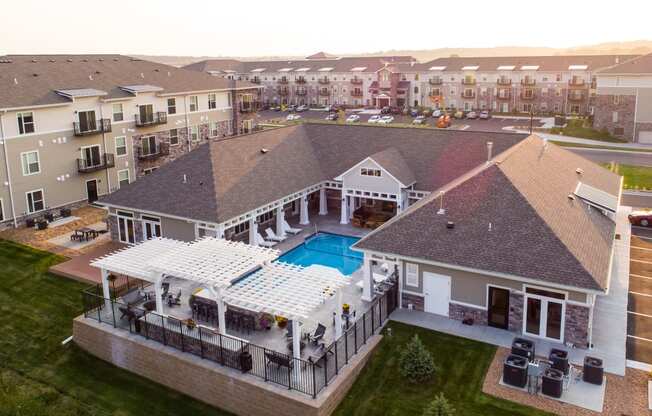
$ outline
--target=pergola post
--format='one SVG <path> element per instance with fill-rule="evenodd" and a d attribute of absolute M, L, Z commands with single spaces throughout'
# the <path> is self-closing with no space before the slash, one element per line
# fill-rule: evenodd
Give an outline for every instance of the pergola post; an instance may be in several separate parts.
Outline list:
<path fill-rule="evenodd" d="M 335 340 L 339 339 L 342 335 L 342 317 L 343 307 L 342 290 L 337 290 L 337 298 L 335 316 Z"/>
<path fill-rule="evenodd" d="M 280 206 L 276 208 L 276 235 L 280 237 L 285 237 L 286 233 L 285 232 L 284 223 L 285 217 L 285 213 L 283 205 Z"/>
<path fill-rule="evenodd" d="M 162 289 L 163 275 L 159 273 L 153 272 L 152 274 L 154 285 L 155 292 L 156 312 L 162 316 L 164 312 L 163 307 L 164 307 L 163 302 L 163 291 Z"/>
<path fill-rule="evenodd" d="M 341 204 L 341 218 L 340 223 L 343 224 L 348 224 L 347 205 L 347 197 L 344 193 L 344 191 L 342 191 Z"/>
<path fill-rule="evenodd" d="M 373 300 L 373 285 L 374 287 L 372 268 L 372 263 L 370 257 L 365 252 L 363 263 L 363 293 L 361 298 L 365 301 L 369 301 Z"/>
<path fill-rule="evenodd" d="M 256 218 L 252 217 L 249 221 L 249 244 L 255 246 L 259 245 L 258 244 L 257 239 L 257 232 L 258 234 Z"/>
<path fill-rule="evenodd" d="M 327 201 L 326 190 L 327 189 L 324 188 L 320 189 L 319 202 L 320 204 L 319 215 L 326 215 L 328 214 Z"/>
<path fill-rule="evenodd" d="M 223 299 L 222 288 L 215 286 L 209 286 L 209 290 L 211 293 L 217 305 L 218 313 L 218 330 L 221 335 L 226 335 L 225 309 L 225 304 Z"/>
<path fill-rule="evenodd" d="M 104 302 L 106 307 L 109 308 L 111 307 L 111 295 L 109 281 L 108 279 L 109 273 L 106 269 L 102 268 L 101 269 L 101 276 L 102 282 L 103 296 L 105 300 Z"/>
<path fill-rule="evenodd" d="M 292 349 L 294 358 L 300 358 L 300 343 L 301 341 L 299 320 L 295 318 L 292 321 Z"/>
<path fill-rule="evenodd" d="M 300 202 L 300 224 L 303 225 L 307 225 L 310 223 L 309 218 L 308 207 L 307 194 L 303 194 L 301 197 Z"/>
<path fill-rule="evenodd" d="M 224 238 L 225 231 L 224 226 L 225 225 L 221 224 L 217 226 L 216 235 L 217 238 Z"/>
<path fill-rule="evenodd" d="M 355 205 L 355 201 L 356 197 L 350 196 L 349 199 L 348 218 L 351 219 L 353 218 L 353 214 L 356 208 Z"/>

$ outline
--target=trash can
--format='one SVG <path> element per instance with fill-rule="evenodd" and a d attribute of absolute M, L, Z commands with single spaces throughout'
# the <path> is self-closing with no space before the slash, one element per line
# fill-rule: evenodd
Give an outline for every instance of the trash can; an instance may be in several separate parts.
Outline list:
<path fill-rule="evenodd" d="M 555 398 L 560 398 L 562 394 L 563 388 L 563 373 L 559 370 L 552 368 L 548 368 L 544 373 L 542 377 L 542 387 L 541 392 L 545 395 Z"/>
<path fill-rule="evenodd" d="M 253 367 L 253 361 L 252 356 L 249 351 L 244 351 L 242 352 L 241 352 L 239 357 L 240 365 L 242 373 L 246 373 L 250 371 Z"/>
<path fill-rule="evenodd" d="M 603 382 L 604 369 L 602 360 L 594 357 L 586 356 L 584 360 L 583 373 L 583 381 L 593 384 L 597 385 L 601 385 Z"/>
<path fill-rule="evenodd" d="M 568 351 L 552 348 L 549 356 L 549 360 L 552 364 L 551 367 L 560 371 L 565 375 L 567 375 L 569 371 Z"/>
<path fill-rule="evenodd" d="M 535 354 L 535 347 L 534 342 L 523 338 L 515 338 L 512 344 L 511 354 L 522 356 L 526 358 L 530 361 L 534 360 Z"/>
<path fill-rule="evenodd" d="M 505 359 L 503 369 L 503 382 L 509 385 L 521 388 L 525 387 L 527 383 L 528 367 L 528 362 L 527 358 L 517 355 L 512 354 Z"/>

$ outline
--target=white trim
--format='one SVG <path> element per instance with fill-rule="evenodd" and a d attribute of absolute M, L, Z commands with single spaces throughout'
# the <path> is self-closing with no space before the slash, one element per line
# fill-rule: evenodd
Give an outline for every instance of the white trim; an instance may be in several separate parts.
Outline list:
<path fill-rule="evenodd" d="M 20 153 L 21 166 L 21 170 L 22 176 L 29 176 L 36 175 L 41 173 L 41 163 L 39 150 L 31 150 L 29 151 L 25 151 Z M 32 153 L 36 153 L 37 157 L 38 169 L 39 170 L 35 172 L 25 173 L 25 166 L 23 158 L 24 155 L 30 154 Z"/>
<path fill-rule="evenodd" d="M 162 222 L 160 217 L 151 216 L 149 215 L 145 215 L 149 218 L 156 219 L 156 220 L 143 219 L 144 216 L 141 212 L 140 219 L 142 223 L 142 237 L 143 241 L 148 240 L 146 233 L 147 232 L 146 228 L 146 224 L 150 224 L 154 226 L 158 225 L 159 229 L 159 235 L 155 235 L 151 238 L 159 237 L 163 237 L 163 231 Z"/>
<path fill-rule="evenodd" d="M 27 215 L 29 215 L 40 212 L 45 211 L 46 207 L 44 188 L 33 189 L 35 190 L 26 191 L 25 193 L 26 209 Z M 28 195 L 39 191 L 41 192 L 43 208 L 41 210 L 31 211 L 30 210 L 29 198 Z M 34 199 L 32 195 L 32 202 L 34 202 Z"/>
<path fill-rule="evenodd" d="M 127 136 L 114 136 L 113 141 L 114 139 L 114 147 L 115 157 L 118 158 L 128 156 L 129 153 L 128 149 L 127 140 Z M 118 152 L 117 140 L 121 138 L 125 139 L 124 140 L 124 143 L 125 153 L 121 155 Z"/>
<path fill-rule="evenodd" d="M 481 310 L 488 311 L 488 307 L 485 306 L 485 307 L 464 302 L 458 301 L 451 299 L 449 302 L 449 303 L 456 304 L 458 305 L 467 307 Z"/>
<path fill-rule="evenodd" d="M 420 269 L 418 263 L 410 262 L 404 262 L 405 266 L 405 286 L 414 288 L 418 288 L 419 287 L 420 275 Z M 416 284 L 414 284 L 408 283 L 408 274 L 409 276 L 408 270 L 408 266 L 409 266 L 412 265 L 416 267 L 416 269 L 414 275 L 416 279 Z"/>
<path fill-rule="evenodd" d="M 16 137 L 24 137 L 26 136 L 38 134 L 37 132 L 36 117 L 36 112 L 32 110 L 23 110 L 25 111 L 20 111 L 15 114 L 16 118 L 18 133 Z M 30 133 L 25 133 L 21 134 L 20 131 L 20 114 L 31 113 L 32 115 L 33 121 L 32 123 L 34 131 Z M 23 130 L 25 130 L 24 126 L 24 122 L 22 124 Z"/>
<path fill-rule="evenodd" d="M 566 300 L 569 294 L 556 290 L 551 290 L 535 286 L 524 285 L 523 308 L 523 316 L 522 333 L 528 336 L 556 342 L 564 343 L 565 335 L 565 324 Z M 549 337 L 544 334 L 547 332 L 548 306 L 550 302 L 561 304 L 561 314 L 560 335 L 559 339 Z M 539 330 L 539 334 L 535 334 L 527 332 L 528 298 L 539 299 L 540 305 Z M 526 292 L 528 287 L 535 289 L 539 289 L 564 294 L 565 298 L 563 299 L 553 298 L 541 295 Z"/>
<path fill-rule="evenodd" d="M 343 177 L 351 172 L 365 162 L 370 161 L 380 168 L 380 170 L 385 172 L 388 176 L 398 183 L 403 189 L 409 187 L 405 185 L 388 171 L 379 163 L 370 156 L 368 156 L 344 172 L 334 178 L 334 180 L 339 181 L 343 181 Z"/>

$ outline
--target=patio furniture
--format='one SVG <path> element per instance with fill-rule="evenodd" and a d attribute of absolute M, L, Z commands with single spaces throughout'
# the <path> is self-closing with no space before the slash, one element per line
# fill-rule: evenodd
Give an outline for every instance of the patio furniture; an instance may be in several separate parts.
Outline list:
<path fill-rule="evenodd" d="M 284 218 L 283 223 L 283 228 L 285 233 L 294 234 L 298 234 L 303 230 L 299 228 L 294 228 L 290 226 L 288 222 Z"/>
<path fill-rule="evenodd" d="M 144 295 L 140 290 L 136 289 L 129 292 L 128 292 L 122 296 L 122 302 L 126 304 L 126 305 L 130 307 L 142 302 L 142 301 L 146 299 Z"/>
<path fill-rule="evenodd" d="M 276 245 L 276 242 L 266 241 L 262 236 L 260 233 L 256 233 L 256 236 L 255 236 L 257 244 L 263 247 L 272 247 Z"/>
<path fill-rule="evenodd" d="M 48 223 L 47 221 L 43 219 L 39 219 L 36 223 L 36 228 L 39 230 L 44 230 L 48 228 Z"/>
<path fill-rule="evenodd" d="M 55 219 L 55 215 L 51 212 L 46 212 L 44 215 L 44 219 L 49 222 L 53 222 Z"/>
<path fill-rule="evenodd" d="M 283 237 L 276 234 L 274 232 L 271 228 L 266 228 L 265 231 L 268 240 L 270 240 L 280 242 L 285 240 L 286 238 L 287 237 Z"/>
<path fill-rule="evenodd" d="M 156 301 L 152 300 L 148 300 L 150 301 L 147 301 L 142 305 L 145 310 L 150 312 L 156 310 Z"/>
<path fill-rule="evenodd" d="M 290 369 L 293 367 L 293 362 L 288 355 L 282 354 L 275 352 L 265 352 L 265 356 L 267 360 L 266 365 L 268 365 L 271 363 L 276 364 L 277 368 L 284 367 Z"/>
<path fill-rule="evenodd" d="M 163 282 L 161 285 L 163 291 L 162 295 L 162 299 L 165 299 L 167 296 L 169 291 L 170 285 L 170 283 L 166 282 Z"/>
<path fill-rule="evenodd" d="M 36 222 L 35 218 L 26 218 L 25 223 L 26 227 L 29 228 L 34 228 L 36 224 Z"/>
<path fill-rule="evenodd" d="M 286 344 L 287 350 L 292 351 L 293 349 L 293 341 L 291 340 Z M 301 351 L 303 351 L 306 346 L 306 343 L 302 341 L 301 340 L 299 344 L 300 350 Z"/>
<path fill-rule="evenodd" d="M 324 338 L 326 327 L 320 323 L 319 323 L 317 327 L 313 333 L 309 335 L 309 340 L 313 343 L 317 344 L 318 342 Z"/>
<path fill-rule="evenodd" d="M 83 234 L 78 231 L 79 230 L 74 230 L 72 234 L 70 236 L 70 240 L 73 241 L 82 241 L 83 239 Z"/>
<path fill-rule="evenodd" d="M 168 295 L 168 305 L 169 307 L 182 305 L 181 304 L 181 300 L 180 299 L 182 293 L 180 289 L 175 297 L 171 294 Z"/>
<path fill-rule="evenodd" d="M 71 216 L 72 214 L 71 209 L 69 208 L 61 208 L 60 211 L 60 215 L 62 218 L 66 218 Z"/>

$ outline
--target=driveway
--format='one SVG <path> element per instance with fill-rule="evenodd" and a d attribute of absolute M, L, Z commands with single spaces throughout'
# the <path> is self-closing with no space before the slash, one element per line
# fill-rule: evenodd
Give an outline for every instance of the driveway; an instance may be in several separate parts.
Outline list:
<path fill-rule="evenodd" d="M 627 347 L 627 359 L 644 363 L 652 364 L 652 229 L 633 226 L 630 248 L 630 268 L 628 302 Z"/>

